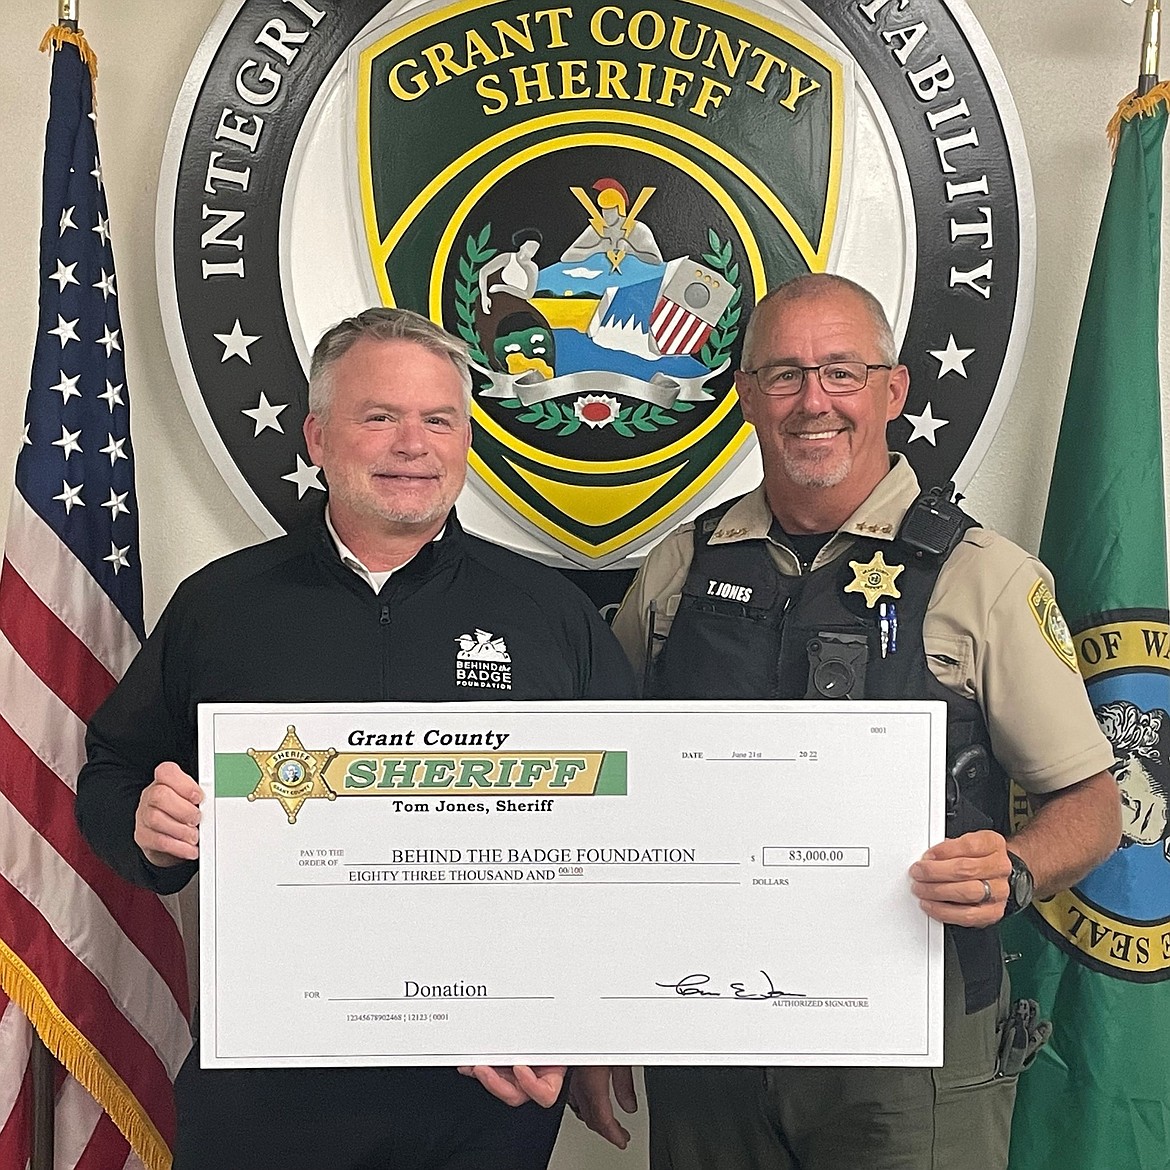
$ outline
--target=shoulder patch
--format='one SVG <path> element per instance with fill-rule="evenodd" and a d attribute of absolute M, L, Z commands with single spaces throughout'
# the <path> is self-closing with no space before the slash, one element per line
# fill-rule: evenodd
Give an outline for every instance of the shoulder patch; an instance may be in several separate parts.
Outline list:
<path fill-rule="evenodd" d="M 1051 590 L 1042 579 L 1038 579 L 1029 593 L 1029 606 L 1045 639 L 1057 655 L 1074 672 L 1078 671 L 1075 648 L 1068 627 Z"/>

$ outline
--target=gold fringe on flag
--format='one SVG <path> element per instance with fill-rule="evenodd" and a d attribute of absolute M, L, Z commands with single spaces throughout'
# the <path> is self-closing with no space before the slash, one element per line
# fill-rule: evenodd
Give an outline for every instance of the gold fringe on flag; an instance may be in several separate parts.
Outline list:
<path fill-rule="evenodd" d="M 148 1170 L 171 1170 L 172 1156 L 165 1140 L 128 1086 L 93 1045 L 59 1009 L 44 986 L 22 960 L 0 940 L 0 987 L 30 1020 L 48 1050 L 107 1112 Z"/>
<path fill-rule="evenodd" d="M 98 69 L 96 56 L 85 37 L 81 29 L 71 29 L 63 25 L 53 25 L 45 32 L 38 50 L 44 52 L 50 48 L 59 49 L 65 43 L 70 43 L 76 46 L 83 61 L 88 68 L 91 79 L 91 87 L 95 87 Z"/>
<path fill-rule="evenodd" d="M 1136 117 L 1152 115 L 1160 104 L 1166 104 L 1170 109 L 1170 81 L 1162 81 L 1140 97 L 1136 90 L 1122 100 L 1107 127 L 1107 135 L 1113 154 L 1116 154 L 1122 124 Z"/>

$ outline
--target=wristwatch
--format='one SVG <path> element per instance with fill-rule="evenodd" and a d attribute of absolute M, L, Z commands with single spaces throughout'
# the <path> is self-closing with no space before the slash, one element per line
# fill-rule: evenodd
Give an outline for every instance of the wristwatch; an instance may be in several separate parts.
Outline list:
<path fill-rule="evenodd" d="M 1033 876 L 1027 865 L 1020 857 L 1009 850 L 1008 855 L 1011 865 L 1011 873 L 1008 879 L 1009 892 L 1004 911 L 1004 918 L 1020 913 L 1032 903 L 1034 894 L 1034 881 Z"/>

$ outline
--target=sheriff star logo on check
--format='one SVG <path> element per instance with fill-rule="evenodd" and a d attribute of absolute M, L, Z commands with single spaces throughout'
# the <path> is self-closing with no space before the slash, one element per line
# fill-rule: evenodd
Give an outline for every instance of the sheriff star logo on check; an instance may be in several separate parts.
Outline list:
<path fill-rule="evenodd" d="M 895 584 L 896 579 L 905 567 L 901 565 L 890 566 L 885 563 L 883 553 L 878 551 L 870 562 L 849 561 L 849 565 L 854 571 L 854 580 L 844 588 L 844 592 L 864 594 L 868 608 L 873 608 L 882 597 L 900 598 L 901 595 Z"/>
<path fill-rule="evenodd" d="M 260 769 L 261 777 L 255 788 L 247 797 L 250 802 L 259 799 L 277 799 L 284 808 L 290 824 L 296 823 L 297 815 L 304 802 L 312 798 L 326 798 L 333 801 L 336 795 L 325 782 L 323 776 L 328 765 L 338 754 L 333 748 L 315 751 L 306 749 L 297 735 L 295 726 L 289 725 L 280 746 L 273 750 L 248 749 L 248 754 Z"/>

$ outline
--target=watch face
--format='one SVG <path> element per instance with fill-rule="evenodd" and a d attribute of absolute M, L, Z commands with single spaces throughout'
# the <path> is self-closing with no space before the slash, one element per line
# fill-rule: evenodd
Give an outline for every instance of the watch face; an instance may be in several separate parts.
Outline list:
<path fill-rule="evenodd" d="M 1030 871 L 1021 858 L 1009 852 L 1012 870 L 1009 880 L 1010 894 L 1005 912 L 1009 915 L 1027 908 L 1033 902 L 1034 880 Z"/>

